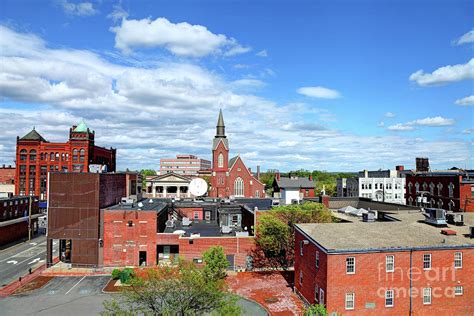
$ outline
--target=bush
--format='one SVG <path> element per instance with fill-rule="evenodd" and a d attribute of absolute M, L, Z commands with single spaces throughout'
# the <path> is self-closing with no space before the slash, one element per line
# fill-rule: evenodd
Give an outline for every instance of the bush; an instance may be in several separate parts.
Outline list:
<path fill-rule="evenodd" d="M 122 270 L 118 269 L 114 269 L 112 272 L 112 278 L 115 279 L 120 279 L 120 280 L 122 284 L 129 283 L 131 279 L 134 275 L 134 273 L 133 269 L 129 268 L 125 268 Z"/>
<path fill-rule="evenodd" d="M 119 269 L 114 269 L 112 272 L 112 278 L 115 279 L 119 279 L 121 270 Z"/>
<path fill-rule="evenodd" d="M 209 248 L 205 253 L 204 251 L 203 258 L 205 263 L 204 272 L 208 278 L 215 281 L 223 279 L 226 277 L 226 270 L 229 265 L 229 263 L 224 252 L 223 247 L 219 246 L 214 246 Z"/>

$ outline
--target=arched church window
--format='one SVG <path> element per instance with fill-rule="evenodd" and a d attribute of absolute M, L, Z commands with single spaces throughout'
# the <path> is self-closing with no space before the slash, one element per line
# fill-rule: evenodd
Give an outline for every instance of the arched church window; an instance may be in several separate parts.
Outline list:
<path fill-rule="evenodd" d="M 235 180 L 234 185 L 234 195 L 237 196 L 244 196 L 244 183 L 242 179 L 242 178 L 239 177 Z"/>
<path fill-rule="evenodd" d="M 218 156 L 218 166 L 219 168 L 223 168 L 224 166 L 224 157 L 222 153 L 221 152 Z"/>

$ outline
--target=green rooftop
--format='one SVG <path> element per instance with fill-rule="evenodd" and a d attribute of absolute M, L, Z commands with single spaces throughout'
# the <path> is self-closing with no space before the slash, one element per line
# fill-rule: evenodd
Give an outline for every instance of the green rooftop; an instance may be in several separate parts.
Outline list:
<path fill-rule="evenodd" d="M 82 120 L 78 125 L 73 131 L 74 132 L 88 132 L 88 127 L 84 121 Z"/>

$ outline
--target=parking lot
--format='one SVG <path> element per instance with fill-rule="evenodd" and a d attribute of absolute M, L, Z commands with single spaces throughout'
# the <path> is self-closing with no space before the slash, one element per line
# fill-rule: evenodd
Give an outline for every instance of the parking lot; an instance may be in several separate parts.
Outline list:
<path fill-rule="evenodd" d="M 43 287 L 26 294 L 13 295 L 6 298 L 0 299 L 0 309 L 2 315 L 35 315 L 41 313 L 47 315 L 98 315 L 103 309 L 102 301 L 112 298 L 111 295 L 102 293 L 102 289 L 110 279 L 110 276 L 89 276 L 85 277 L 57 277 L 53 279 Z"/>
<path fill-rule="evenodd" d="M 4 298 L 0 298 L 0 315 L 35 315 L 39 314 L 50 315 L 98 315 L 103 309 L 103 301 L 111 299 L 114 294 L 106 294 L 101 291 L 110 280 L 110 276 L 84 276 L 80 277 L 56 277 L 41 288 L 24 294 L 17 294 Z M 268 313 L 257 303 L 244 299 L 240 299 L 237 304 L 242 307 L 243 316 L 264 316 Z"/>

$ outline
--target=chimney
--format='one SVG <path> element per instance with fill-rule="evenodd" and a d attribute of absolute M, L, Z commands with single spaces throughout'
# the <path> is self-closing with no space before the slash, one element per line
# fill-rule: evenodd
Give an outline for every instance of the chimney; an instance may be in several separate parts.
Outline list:
<path fill-rule="evenodd" d="M 257 172 L 256 176 L 257 180 L 260 180 L 260 167 L 261 166 L 257 165 L 257 169 L 256 172 L 257 170 L 256 174 Z"/>
<path fill-rule="evenodd" d="M 329 196 L 325 195 L 320 195 L 319 198 L 319 203 L 321 203 L 327 207 L 328 209 L 329 207 Z"/>
<path fill-rule="evenodd" d="M 309 176 L 309 180 L 312 181 L 313 181 L 313 178 L 311 173 Z"/>
<path fill-rule="evenodd" d="M 276 180 L 279 181 L 280 181 L 280 172 L 278 171 L 276 171 L 275 176 Z"/>
<path fill-rule="evenodd" d="M 398 165 L 397 167 L 396 165 L 396 170 L 399 171 L 403 171 L 404 170 L 404 166 L 402 165 Z"/>
<path fill-rule="evenodd" d="M 248 169 L 249 173 L 252 173 L 250 166 Z"/>

